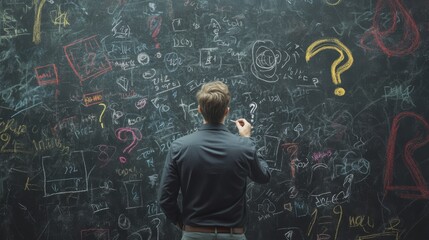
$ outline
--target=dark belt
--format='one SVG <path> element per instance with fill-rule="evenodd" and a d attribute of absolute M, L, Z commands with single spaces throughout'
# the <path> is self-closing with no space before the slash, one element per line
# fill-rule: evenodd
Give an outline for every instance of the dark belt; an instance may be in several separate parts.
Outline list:
<path fill-rule="evenodd" d="M 231 228 L 227 227 L 209 227 L 193 226 L 185 225 L 183 229 L 184 231 L 191 232 L 213 233 L 217 232 L 218 233 L 226 233 L 239 234 L 243 234 L 244 232 L 244 228 L 242 227 L 235 227 Z"/>

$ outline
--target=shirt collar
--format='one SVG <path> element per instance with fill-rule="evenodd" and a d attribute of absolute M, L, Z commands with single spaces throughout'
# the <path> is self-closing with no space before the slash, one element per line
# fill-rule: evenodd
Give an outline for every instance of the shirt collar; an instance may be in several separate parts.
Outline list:
<path fill-rule="evenodd" d="M 205 123 L 207 124 L 203 124 L 200 128 L 200 130 L 219 130 L 226 131 L 230 132 L 229 131 L 225 125 L 221 123 L 216 124 L 210 123 Z"/>

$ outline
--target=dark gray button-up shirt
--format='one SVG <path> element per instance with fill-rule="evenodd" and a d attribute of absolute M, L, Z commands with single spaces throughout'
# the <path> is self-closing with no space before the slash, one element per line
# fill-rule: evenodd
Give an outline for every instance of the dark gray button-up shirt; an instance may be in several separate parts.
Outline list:
<path fill-rule="evenodd" d="M 246 201 L 245 197 L 247 177 L 258 183 L 267 183 L 271 176 L 266 162 L 258 152 L 252 139 L 233 134 L 222 124 L 204 124 L 199 131 L 178 139 L 172 143 L 167 156 L 161 182 L 159 197 L 160 205 L 167 218 L 174 223 L 185 224 L 193 226 L 213 226 L 240 227 L 244 226 L 246 218 Z M 179 189 L 181 190 L 183 199 L 180 208 L 178 202 Z"/>

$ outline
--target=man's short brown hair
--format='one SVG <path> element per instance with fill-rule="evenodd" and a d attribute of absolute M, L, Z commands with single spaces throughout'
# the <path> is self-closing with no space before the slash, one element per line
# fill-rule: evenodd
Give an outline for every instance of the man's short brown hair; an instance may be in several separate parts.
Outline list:
<path fill-rule="evenodd" d="M 209 123 L 221 123 L 228 107 L 230 102 L 230 93 L 227 85 L 220 81 L 213 81 L 203 85 L 196 95 L 199 106 L 200 106 L 201 112 L 205 120 Z"/>

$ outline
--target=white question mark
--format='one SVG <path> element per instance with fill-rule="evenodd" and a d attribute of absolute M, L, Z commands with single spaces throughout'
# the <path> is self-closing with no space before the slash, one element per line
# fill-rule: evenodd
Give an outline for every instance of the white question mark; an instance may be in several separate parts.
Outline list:
<path fill-rule="evenodd" d="M 253 124 L 254 120 L 254 112 L 255 112 L 257 108 L 257 104 L 254 102 L 253 102 L 249 104 L 249 107 L 251 107 L 251 112 L 250 110 L 251 116 L 251 121 Z"/>

